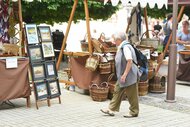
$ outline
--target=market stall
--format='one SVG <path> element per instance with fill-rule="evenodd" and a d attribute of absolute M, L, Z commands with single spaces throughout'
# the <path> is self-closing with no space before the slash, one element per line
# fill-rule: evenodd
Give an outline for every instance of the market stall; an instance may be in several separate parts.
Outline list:
<path fill-rule="evenodd" d="M 59 69 L 60 62 L 62 58 L 63 54 L 66 54 L 72 57 L 73 56 L 77 56 L 77 58 L 73 58 L 71 59 L 71 72 L 75 72 L 73 71 L 72 70 L 75 70 L 72 68 L 79 68 L 81 67 L 77 65 L 82 65 L 79 63 L 74 66 L 72 66 L 73 62 L 73 60 L 75 60 L 74 64 L 75 62 L 76 64 L 76 59 L 84 59 L 83 63 L 83 67 L 85 64 L 85 60 L 87 60 L 81 57 L 88 57 L 93 54 L 93 48 L 94 46 L 91 37 L 90 31 L 89 14 L 88 9 L 87 0 L 84 0 L 85 11 L 86 19 L 86 23 L 88 39 L 88 49 L 90 49 L 86 52 L 79 52 L 81 53 L 71 52 L 69 53 L 64 51 L 66 42 L 67 40 L 67 36 L 68 36 L 71 24 L 75 11 L 78 1 L 79 0 L 75 0 L 75 2 L 73 6 L 72 10 L 68 24 L 68 26 L 65 35 L 65 39 L 64 37 L 63 43 L 59 57 L 57 64 L 57 69 Z M 69 84 L 75 84 L 82 88 L 84 88 L 88 89 L 88 88 L 92 81 L 96 80 L 98 84 L 106 80 L 103 78 L 105 80 L 97 80 L 94 78 L 90 78 L 87 84 L 86 79 L 80 79 L 80 84 L 78 84 L 79 81 L 76 82 L 76 76 L 74 76 L 74 79 L 75 83 L 73 82 L 63 81 L 61 82 L 65 82 Z M 162 0 L 162 1 L 158 3 L 156 2 L 152 2 L 148 4 L 151 5 L 151 8 L 155 6 L 155 4 L 158 4 L 159 9 L 160 8 L 165 5 L 167 5 L 167 0 Z M 132 6 L 135 7 L 137 6 L 139 2 L 142 3 L 142 7 L 145 7 L 149 1 L 144 1 L 144 0 L 142 1 L 130 1 Z M 92 76 L 95 72 L 92 72 L 85 70 L 83 74 L 87 74 L 85 73 L 86 71 L 88 75 L 90 72 Z M 111 1 L 113 5 L 117 5 L 119 3 L 113 3 L 117 1 L 111 0 L 113 1 Z M 129 1 L 126 2 L 122 1 L 122 4 L 128 4 Z M 105 75 L 101 75 L 101 77 L 103 77 L 107 78 L 109 76 Z M 105 3 L 109 1 L 104 1 L 104 4 L 107 4 Z M 74 73 L 71 74 L 75 75 Z M 135 22 L 134 20 L 133 23 Z M 85 69 L 84 67 L 83 69 Z M 84 85 L 85 83 L 85 87 Z"/>
<path fill-rule="evenodd" d="M 0 1 L 0 26 L 1 24 L 0 31 L 0 72 L 1 70 L 0 77 L 1 82 L 0 89 L 0 101 L 6 102 L 10 102 L 10 100 L 18 98 L 26 98 L 27 100 L 27 107 L 31 106 L 30 105 L 30 97 L 31 91 L 29 83 L 28 71 L 29 65 L 29 60 L 25 57 L 21 57 L 25 55 L 23 51 L 24 51 L 24 47 L 22 47 L 23 43 L 22 34 L 23 36 L 22 21 L 22 13 L 20 13 L 21 8 L 20 3 L 21 5 L 21 0 L 17 3 L 8 0 L 6 1 Z M 15 25 L 19 23 L 18 27 Z M 10 104 L 8 103 L 1 103 L 4 104 Z"/>

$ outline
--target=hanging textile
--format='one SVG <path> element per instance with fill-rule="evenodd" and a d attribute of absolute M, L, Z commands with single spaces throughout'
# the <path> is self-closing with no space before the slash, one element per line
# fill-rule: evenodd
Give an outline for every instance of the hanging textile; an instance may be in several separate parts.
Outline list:
<path fill-rule="evenodd" d="M 9 36 L 8 32 L 9 26 L 9 18 L 11 11 L 10 4 L 9 0 L 0 0 L 0 43 L 9 43 Z"/>

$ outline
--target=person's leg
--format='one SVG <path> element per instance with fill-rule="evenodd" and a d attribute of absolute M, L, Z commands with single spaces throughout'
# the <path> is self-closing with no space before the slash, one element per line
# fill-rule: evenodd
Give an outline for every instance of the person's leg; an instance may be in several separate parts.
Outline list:
<path fill-rule="evenodd" d="M 126 92 L 128 100 L 130 105 L 129 109 L 130 111 L 130 115 L 134 116 L 138 116 L 139 112 L 139 108 L 138 93 L 138 84 L 136 83 L 132 85 L 128 87 L 127 86 Z"/>
<path fill-rule="evenodd" d="M 127 88 L 120 88 L 119 83 L 117 82 L 114 90 L 113 97 L 109 105 L 109 109 L 112 111 L 119 111 L 121 102 L 122 100 L 123 94 L 124 96 L 125 90 Z"/>

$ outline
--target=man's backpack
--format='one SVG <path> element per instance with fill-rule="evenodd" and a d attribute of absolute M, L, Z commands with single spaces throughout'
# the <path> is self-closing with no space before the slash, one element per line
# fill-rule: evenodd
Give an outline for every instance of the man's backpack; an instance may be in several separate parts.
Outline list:
<path fill-rule="evenodd" d="M 141 71 L 140 81 L 146 81 L 148 78 L 148 61 L 146 56 L 138 49 L 133 45 L 129 43 L 125 43 L 122 47 L 127 44 L 130 44 L 133 48 L 135 52 L 137 59 L 137 64 L 133 59 L 133 63 L 137 66 L 138 66 L 140 73 Z"/>

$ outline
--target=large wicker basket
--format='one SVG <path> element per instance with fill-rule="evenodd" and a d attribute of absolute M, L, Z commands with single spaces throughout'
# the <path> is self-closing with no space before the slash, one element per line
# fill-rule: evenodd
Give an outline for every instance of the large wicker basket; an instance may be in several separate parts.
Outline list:
<path fill-rule="evenodd" d="M 148 84 L 148 80 L 144 82 L 139 82 L 138 85 L 138 89 L 139 93 L 138 91 L 139 95 L 139 96 L 143 96 L 147 95 L 148 91 L 148 87 L 149 85 Z"/>
<path fill-rule="evenodd" d="M 165 93 L 165 87 L 166 77 L 157 75 L 156 75 L 151 79 L 149 81 L 149 91 L 153 93 Z"/>
<path fill-rule="evenodd" d="M 93 99 L 91 100 L 102 102 L 100 101 L 105 101 L 108 97 L 109 87 L 107 82 L 104 82 L 99 85 L 95 84 L 93 84 L 91 85 L 89 89 L 91 98 Z"/>

